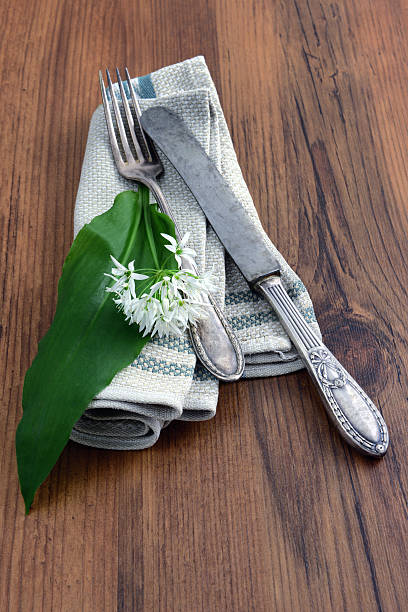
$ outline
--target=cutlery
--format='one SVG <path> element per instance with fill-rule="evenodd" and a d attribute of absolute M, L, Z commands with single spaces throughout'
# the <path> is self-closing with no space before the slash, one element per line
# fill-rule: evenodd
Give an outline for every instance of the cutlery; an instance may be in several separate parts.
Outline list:
<path fill-rule="evenodd" d="M 381 457 L 386 453 L 389 440 L 387 426 L 382 416 L 371 400 L 312 330 L 290 298 L 282 283 L 279 263 L 264 240 L 263 234 L 234 195 L 224 178 L 180 118 L 175 114 L 162 107 L 155 107 L 142 112 L 141 122 L 145 131 L 169 159 L 196 198 L 222 243 L 239 268 L 251 287 L 260 293 L 274 309 L 283 327 L 296 348 L 318 390 L 328 414 L 341 435 L 348 443 L 364 454 L 374 457 Z"/>
<path fill-rule="evenodd" d="M 127 69 L 126 77 L 131 99 L 129 104 L 119 71 L 116 69 L 120 95 L 120 101 L 116 97 L 109 71 L 106 70 L 110 101 L 107 94 L 101 72 L 98 72 L 106 120 L 113 156 L 119 173 L 126 178 L 140 182 L 147 186 L 154 195 L 160 209 L 174 220 L 170 207 L 156 179 L 163 173 L 163 166 L 158 156 L 153 143 L 142 127 L 140 121 L 141 112 L 137 97 Z M 222 381 L 234 381 L 241 377 L 244 367 L 244 357 L 239 343 L 220 308 L 212 296 L 203 294 L 201 300 L 207 304 L 208 316 L 190 328 L 190 336 L 197 356 L 206 369 Z M 188 260 L 182 258 L 183 268 L 198 274 L 196 267 Z M 176 237 L 180 240 L 181 236 L 175 222 Z"/>

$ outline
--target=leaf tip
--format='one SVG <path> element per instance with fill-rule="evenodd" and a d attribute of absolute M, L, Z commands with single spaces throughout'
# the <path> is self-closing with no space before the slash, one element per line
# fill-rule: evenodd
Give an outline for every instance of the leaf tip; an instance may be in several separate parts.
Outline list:
<path fill-rule="evenodd" d="M 30 495 L 30 497 L 24 496 L 25 510 L 25 515 L 27 516 L 29 514 L 33 500 L 33 496 Z"/>

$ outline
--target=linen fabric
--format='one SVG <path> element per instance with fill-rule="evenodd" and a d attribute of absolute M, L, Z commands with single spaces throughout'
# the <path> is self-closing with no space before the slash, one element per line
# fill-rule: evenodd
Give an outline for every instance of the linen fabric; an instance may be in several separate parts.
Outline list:
<path fill-rule="evenodd" d="M 205 420 L 215 416 L 218 396 L 218 381 L 204 369 L 196 359 L 188 333 L 181 337 L 155 338 L 148 343 L 135 361 L 116 375 L 109 386 L 94 399 L 72 430 L 71 439 L 79 443 L 95 447 L 124 450 L 148 448 L 156 442 L 162 429 L 174 420 Z M 244 374 L 246 378 L 280 375 L 301 369 L 303 365 L 277 318 L 266 301 L 252 291 L 231 259 L 227 256 L 196 201 L 173 167 L 159 151 L 164 167 L 159 183 L 167 198 L 181 233 L 191 232 L 190 244 L 196 251 L 199 270 L 213 270 L 218 289 L 212 293 L 222 307 L 243 348 L 246 364 Z M 132 80 L 143 110 L 154 105 L 164 106 L 179 115 L 215 163 L 281 265 L 283 282 L 290 296 L 314 331 L 320 338 L 320 333 L 310 298 L 303 284 L 262 230 L 256 210 L 240 170 L 215 87 L 203 57 L 199 56 Z M 109 209 L 118 193 L 130 189 L 137 190 L 137 184 L 120 176 L 114 164 L 102 106 L 99 106 L 92 117 L 76 202 L 74 221 L 74 234 L 93 218 Z"/>

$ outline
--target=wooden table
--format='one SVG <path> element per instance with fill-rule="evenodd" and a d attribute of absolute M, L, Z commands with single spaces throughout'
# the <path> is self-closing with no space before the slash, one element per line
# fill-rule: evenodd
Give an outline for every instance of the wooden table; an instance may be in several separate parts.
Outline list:
<path fill-rule="evenodd" d="M 0 610 L 8 611 L 142 611 L 153 612 L 372 611 L 403 612 L 408 609 L 407 499 L 407 377 L 408 91 L 408 3 L 403 0 L 347 0 L 337 3 L 326 0 L 199 0 L 95 2 L 17 0 L 1 4 L 1 188 L 2 358 Z M 142 452 L 114 452 L 89 449 L 71 442 L 37 496 L 30 516 L 25 517 L 16 474 L 14 432 L 21 415 L 22 380 L 55 309 L 57 280 L 72 239 L 73 210 L 91 113 L 99 101 L 97 69 L 127 64 L 133 74 L 140 74 L 203 53 L 215 80 L 245 178 L 269 235 L 309 287 L 326 342 L 379 406 L 389 424 L 392 445 L 383 461 L 367 460 L 346 446 L 334 431 L 305 372 L 221 386 L 217 417 L 208 423 L 173 423 L 153 448 Z"/>

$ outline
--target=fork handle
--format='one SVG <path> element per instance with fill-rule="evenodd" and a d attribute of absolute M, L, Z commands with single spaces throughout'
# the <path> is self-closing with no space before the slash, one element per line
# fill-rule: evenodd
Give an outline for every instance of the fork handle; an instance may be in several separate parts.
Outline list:
<path fill-rule="evenodd" d="M 242 375 L 245 363 L 241 346 L 220 308 L 211 294 L 202 294 L 202 301 L 207 304 L 208 316 L 190 327 L 190 335 L 195 352 L 200 361 L 209 372 L 219 379 L 225 381 L 234 381 L 239 379 Z M 161 210 L 174 220 L 169 204 L 159 185 L 153 181 L 145 181 L 146 186 L 152 191 Z M 182 258 L 184 268 L 189 270 L 198 275 L 197 269 L 188 261 Z M 181 236 L 175 222 L 176 237 L 180 240 Z"/>
<path fill-rule="evenodd" d="M 254 288 L 266 299 L 276 312 L 285 330 L 292 341 L 319 392 L 327 412 L 342 437 L 351 445 L 364 454 L 379 458 L 385 454 L 388 446 L 389 438 L 387 427 L 383 417 L 370 399 L 351 376 L 313 332 L 286 292 L 278 275 L 272 275 L 258 282 Z"/>

